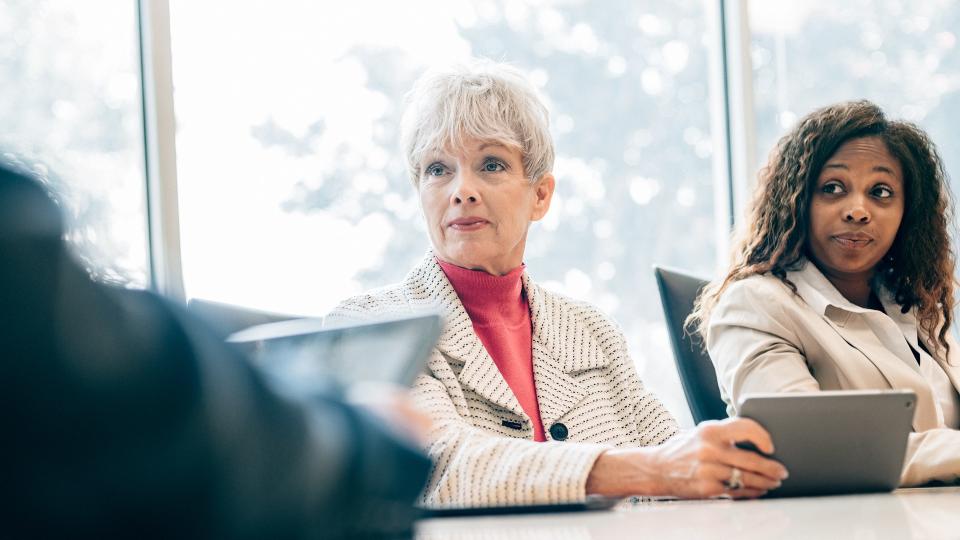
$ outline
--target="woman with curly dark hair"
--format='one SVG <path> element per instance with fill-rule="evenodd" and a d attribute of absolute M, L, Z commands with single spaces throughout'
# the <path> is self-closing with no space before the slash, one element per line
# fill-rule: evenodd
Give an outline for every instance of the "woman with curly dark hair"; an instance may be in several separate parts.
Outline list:
<path fill-rule="evenodd" d="M 761 173 L 746 230 L 738 242 L 728 274 L 704 289 L 688 322 L 697 326 L 715 365 L 722 395 L 732 415 L 741 396 L 748 393 L 859 389 L 911 389 L 917 394 L 918 402 L 902 478 L 905 486 L 936 480 L 952 481 L 960 477 L 960 352 L 949 331 L 952 320 L 954 261 L 947 227 L 951 220 L 949 188 L 941 160 L 930 138 L 914 124 L 887 119 L 881 109 L 866 100 L 833 105 L 811 112 L 781 139 Z"/>

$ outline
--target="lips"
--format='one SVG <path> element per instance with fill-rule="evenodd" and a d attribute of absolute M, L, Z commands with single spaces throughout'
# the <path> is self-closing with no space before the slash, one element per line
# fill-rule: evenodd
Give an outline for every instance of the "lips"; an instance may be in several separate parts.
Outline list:
<path fill-rule="evenodd" d="M 462 231 L 471 231 L 480 229 L 489 224 L 489 221 L 483 218 L 475 216 L 468 216 L 455 219 L 448 222 L 448 227 L 455 230 Z"/>
<path fill-rule="evenodd" d="M 831 236 L 831 239 L 842 247 L 849 249 L 861 249 L 873 242 L 873 238 L 871 236 L 861 233 L 844 233 Z"/>

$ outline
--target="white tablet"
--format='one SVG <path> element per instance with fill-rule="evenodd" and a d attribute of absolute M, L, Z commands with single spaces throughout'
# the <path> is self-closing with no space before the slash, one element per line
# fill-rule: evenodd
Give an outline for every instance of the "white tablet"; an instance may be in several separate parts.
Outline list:
<path fill-rule="evenodd" d="M 772 436 L 776 452 L 771 456 L 785 465 L 790 475 L 778 489 L 770 491 L 767 496 L 772 497 L 890 491 L 898 486 L 915 409 L 916 397 L 912 391 L 904 390 L 884 391 L 825 391 L 809 393 L 756 394 L 744 396 L 738 407 L 740 416 L 750 418 L 761 424 Z"/>

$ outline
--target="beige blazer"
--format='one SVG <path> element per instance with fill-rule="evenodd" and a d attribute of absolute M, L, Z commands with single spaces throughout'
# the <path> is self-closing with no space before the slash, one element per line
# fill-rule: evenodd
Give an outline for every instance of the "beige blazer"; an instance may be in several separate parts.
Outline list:
<path fill-rule="evenodd" d="M 412 394 L 416 404 L 435 421 L 428 452 L 435 464 L 420 503 L 429 506 L 497 505 L 571 502 L 584 499 L 586 479 L 598 455 L 610 447 L 658 445 L 678 432 L 675 420 L 656 397 L 645 391 L 627 351 L 626 342 L 618 326 L 592 306 L 554 294 L 535 284 L 525 272 L 522 278 L 531 311 L 534 379 L 542 419 L 548 442 L 534 443 L 532 424 L 476 334 L 468 314 L 431 252 L 401 283 L 346 300 L 327 317 L 336 320 L 365 320 L 408 314 L 426 310 L 440 310 L 445 320 L 444 330 L 429 360 L 427 372 L 419 377 Z M 554 440 L 565 433 L 565 441 Z"/>
<path fill-rule="evenodd" d="M 917 394 L 917 407 L 902 478 L 903 485 L 915 485 L 935 479 L 950 481 L 960 477 L 960 430 L 946 428 L 939 414 L 933 389 L 921 374 L 903 335 L 878 335 L 867 323 L 866 317 L 886 316 L 874 311 L 869 313 L 845 300 L 813 264 L 805 263 L 800 270 L 788 273 L 787 278 L 798 287 L 796 295 L 779 279 L 771 275 L 755 276 L 730 284 L 713 311 L 708 325 L 707 348 L 716 368 L 721 393 L 730 414 L 735 414 L 738 401 L 748 393 L 857 389 L 911 389 Z M 960 348 L 950 336 L 950 352 L 946 357 L 941 349 L 933 358 L 947 375 L 955 390 L 960 389 Z M 911 314 L 902 317 L 889 295 L 880 294 L 887 313 L 894 313 L 894 319 L 900 326 L 916 320 Z M 908 337 L 915 349 L 919 338 L 929 351 L 936 351 L 923 331 Z"/>

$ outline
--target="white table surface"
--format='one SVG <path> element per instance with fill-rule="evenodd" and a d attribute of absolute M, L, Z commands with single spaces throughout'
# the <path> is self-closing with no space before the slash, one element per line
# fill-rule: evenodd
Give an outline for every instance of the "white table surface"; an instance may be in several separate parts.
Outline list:
<path fill-rule="evenodd" d="M 894 493 L 745 501 L 718 500 L 702 501 L 668 501 L 646 502 L 631 506 L 622 505 L 614 511 L 432 519 L 418 522 L 415 537 L 420 540 L 596 540 L 631 538 L 656 539 L 703 539 L 834 538 L 848 540 L 887 539 L 960 539 L 960 487 L 900 489 Z"/>

